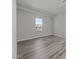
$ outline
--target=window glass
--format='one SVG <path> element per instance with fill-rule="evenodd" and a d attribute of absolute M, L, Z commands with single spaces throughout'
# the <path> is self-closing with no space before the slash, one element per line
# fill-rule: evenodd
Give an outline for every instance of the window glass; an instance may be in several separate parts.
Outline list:
<path fill-rule="evenodd" d="M 41 18 L 36 18 L 35 20 L 35 24 L 41 24 L 42 26 L 43 22 L 43 19 Z"/>
<path fill-rule="evenodd" d="M 41 18 L 36 18 L 35 21 L 35 30 L 40 32 L 41 31 L 43 30 L 43 19 Z"/>

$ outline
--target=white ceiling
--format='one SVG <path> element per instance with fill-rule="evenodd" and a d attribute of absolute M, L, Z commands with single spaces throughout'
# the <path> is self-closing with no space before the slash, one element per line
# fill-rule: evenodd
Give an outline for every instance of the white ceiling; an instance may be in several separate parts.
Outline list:
<path fill-rule="evenodd" d="M 17 0 L 17 4 L 25 7 L 27 6 L 31 6 L 35 8 L 44 10 L 53 14 L 58 14 L 67 12 L 66 11 L 66 4 L 67 3 L 63 2 L 63 0 Z"/>

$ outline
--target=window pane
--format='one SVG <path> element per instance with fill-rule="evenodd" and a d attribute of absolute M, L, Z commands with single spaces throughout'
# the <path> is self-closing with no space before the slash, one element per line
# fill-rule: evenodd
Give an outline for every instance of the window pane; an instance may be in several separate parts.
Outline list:
<path fill-rule="evenodd" d="M 38 31 L 42 31 L 43 29 L 42 30 L 43 24 L 42 26 L 43 22 L 43 19 L 41 18 L 36 18 L 35 21 L 35 30 Z"/>
<path fill-rule="evenodd" d="M 41 24 L 42 26 L 43 20 L 42 18 L 36 18 L 35 20 L 35 24 Z"/>

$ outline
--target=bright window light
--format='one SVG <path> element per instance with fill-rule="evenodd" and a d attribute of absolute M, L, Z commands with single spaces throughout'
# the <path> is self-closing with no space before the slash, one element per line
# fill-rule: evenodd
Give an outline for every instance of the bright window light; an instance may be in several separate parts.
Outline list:
<path fill-rule="evenodd" d="M 36 18 L 35 20 L 35 24 L 39 24 L 42 25 L 43 23 L 43 19 L 41 18 Z"/>
<path fill-rule="evenodd" d="M 39 32 L 43 31 L 43 19 L 41 18 L 36 18 L 35 21 L 35 29 L 38 33 Z"/>

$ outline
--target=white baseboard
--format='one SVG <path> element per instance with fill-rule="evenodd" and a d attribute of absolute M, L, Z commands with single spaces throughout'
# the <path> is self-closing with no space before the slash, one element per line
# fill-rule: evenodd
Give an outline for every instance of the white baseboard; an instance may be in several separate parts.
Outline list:
<path fill-rule="evenodd" d="M 22 41 L 29 40 L 42 37 L 48 36 L 52 36 L 50 35 L 43 35 L 45 36 L 40 36 L 29 38 L 25 39 L 17 40 L 18 42 Z M 67 38 L 65 36 L 57 34 L 53 34 L 52 37 L 53 35 L 56 36 L 63 38 Z"/>
<path fill-rule="evenodd" d="M 67 37 L 59 34 L 57 34 L 55 33 L 54 35 L 59 37 L 67 39 L 65 38 Z"/>
<path fill-rule="evenodd" d="M 45 36 L 41 36 L 33 37 L 25 39 L 17 40 L 18 42 L 28 40 L 34 39 L 42 37 L 50 36 L 52 35 L 43 35 Z"/>

